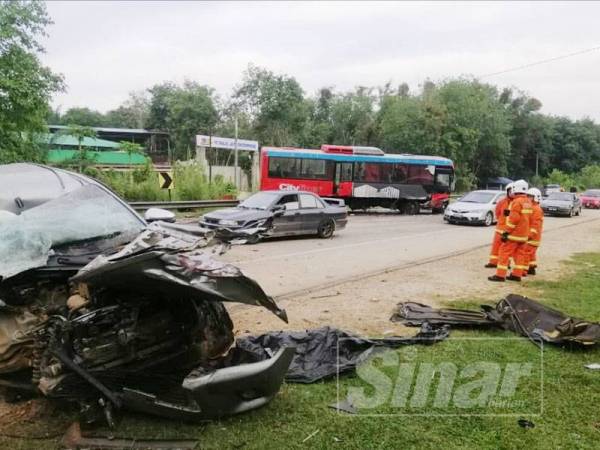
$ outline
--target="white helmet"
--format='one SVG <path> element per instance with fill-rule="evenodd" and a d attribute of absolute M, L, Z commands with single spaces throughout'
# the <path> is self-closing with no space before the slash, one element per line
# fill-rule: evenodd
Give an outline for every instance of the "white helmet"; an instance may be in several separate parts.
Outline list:
<path fill-rule="evenodd" d="M 508 195 L 510 189 L 511 190 L 512 190 L 514 186 L 514 184 L 515 183 L 511 182 L 506 185 L 505 190 Z"/>
<path fill-rule="evenodd" d="M 536 188 L 531 188 L 527 191 L 527 195 L 533 198 L 536 203 L 540 203 L 542 198 L 542 195 L 540 190 Z"/>
<path fill-rule="evenodd" d="M 522 180 L 518 180 L 513 183 L 512 190 L 514 194 L 519 194 L 517 193 L 526 194 L 527 192 L 529 187 L 527 182 L 526 181 L 521 179 Z"/>

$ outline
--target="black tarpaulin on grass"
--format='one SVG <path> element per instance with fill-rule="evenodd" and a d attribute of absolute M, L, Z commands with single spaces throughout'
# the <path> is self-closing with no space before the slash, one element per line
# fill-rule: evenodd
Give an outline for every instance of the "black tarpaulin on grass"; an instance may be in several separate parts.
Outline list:
<path fill-rule="evenodd" d="M 417 335 L 409 337 L 395 337 L 376 339 L 363 338 L 335 328 L 325 327 L 303 331 L 281 331 L 271 332 L 258 336 L 247 336 L 238 338 L 230 356 L 237 364 L 241 361 L 253 362 L 268 359 L 281 347 L 294 347 L 296 352 L 286 376 L 286 381 L 300 383 L 310 383 L 354 370 L 357 365 L 364 361 L 375 352 L 382 349 L 396 348 L 404 345 L 425 344 L 432 344 L 445 339 L 449 335 L 448 327 L 433 328 L 428 325 L 424 325 Z"/>

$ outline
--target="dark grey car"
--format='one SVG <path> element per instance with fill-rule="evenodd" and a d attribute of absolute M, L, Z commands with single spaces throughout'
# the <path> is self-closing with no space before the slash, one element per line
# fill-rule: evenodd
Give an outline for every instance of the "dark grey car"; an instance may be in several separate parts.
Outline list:
<path fill-rule="evenodd" d="M 222 233 L 237 235 L 251 243 L 258 242 L 261 238 L 300 235 L 317 235 L 322 238 L 329 238 L 333 235 L 335 230 L 343 229 L 347 222 L 347 211 L 342 200 L 332 199 L 323 199 L 311 192 L 301 191 L 278 190 L 280 191 L 263 191 L 256 193 L 240 203 L 238 207 L 214 211 L 203 216 L 199 223 L 204 227 L 217 230 Z"/>
<path fill-rule="evenodd" d="M 581 215 L 582 205 L 578 195 L 574 193 L 560 192 L 553 192 L 555 193 L 550 193 L 548 197 L 542 200 L 541 206 L 545 214 L 549 215 L 576 216 Z"/>

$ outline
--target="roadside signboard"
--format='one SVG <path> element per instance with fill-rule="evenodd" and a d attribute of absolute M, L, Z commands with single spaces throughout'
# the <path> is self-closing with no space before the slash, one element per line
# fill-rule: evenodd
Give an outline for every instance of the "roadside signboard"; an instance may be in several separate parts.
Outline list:
<path fill-rule="evenodd" d="M 214 136 L 198 135 L 196 137 L 196 145 L 199 147 L 208 147 L 235 150 L 235 144 L 236 140 L 233 138 L 227 138 Z M 237 141 L 237 149 L 240 150 L 256 152 L 259 148 L 258 141 L 239 139 Z"/>

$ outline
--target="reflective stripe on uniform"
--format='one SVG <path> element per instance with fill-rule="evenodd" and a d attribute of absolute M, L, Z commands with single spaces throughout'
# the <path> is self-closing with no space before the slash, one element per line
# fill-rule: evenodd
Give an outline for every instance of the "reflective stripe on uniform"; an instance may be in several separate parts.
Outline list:
<path fill-rule="evenodd" d="M 537 247 L 540 245 L 540 241 L 530 240 L 527 243 L 527 244 L 532 246 Z"/>
<path fill-rule="evenodd" d="M 497 269 L 504 270 L 508 270 L 508 266 L 499 265 L 498 264 Z"/>
<path fill-rule="evenodd" d="M 529 266 L 521 265 L 516 265 L 515 264 L 514 269 L 520 270 L 524 270 L 528 269 Z"/>
<path fill-rule="evenodd" d="M 506 223 L 506 227 L 507 226 L 511 228 L 516 228 L 516 225 L 511 223 L 510 220 L 507 219 Z"/>
<path fill-rule="evenodd" d="M 509 240 L 517 242 L 527 242 L 528 238 L 526 237 L 521 237 L 508 235 L 508 240 Z"/>
<path fill-rule="evenodd" d="M 521 212 L 523 214 L 532 214 L 533 212 L 533 210 L 531 209 L 522 209 Z"/>
<path fill-rule="evenodd" d="M 496 255 L 490 255 L 489 258 L 492 259 L 498 259 L 498 256 Z"/>
<path fill-rule="evenodd" d="M 536 229 L 532 228 L 530 230 L 531 233 L 536 234 L 538 233 Z"/>
<path fill-rule="evenodd" d="M 496 228 L 495 231 L 496 233 L 501 234 L 503 233 L 503 230 Z"/>

